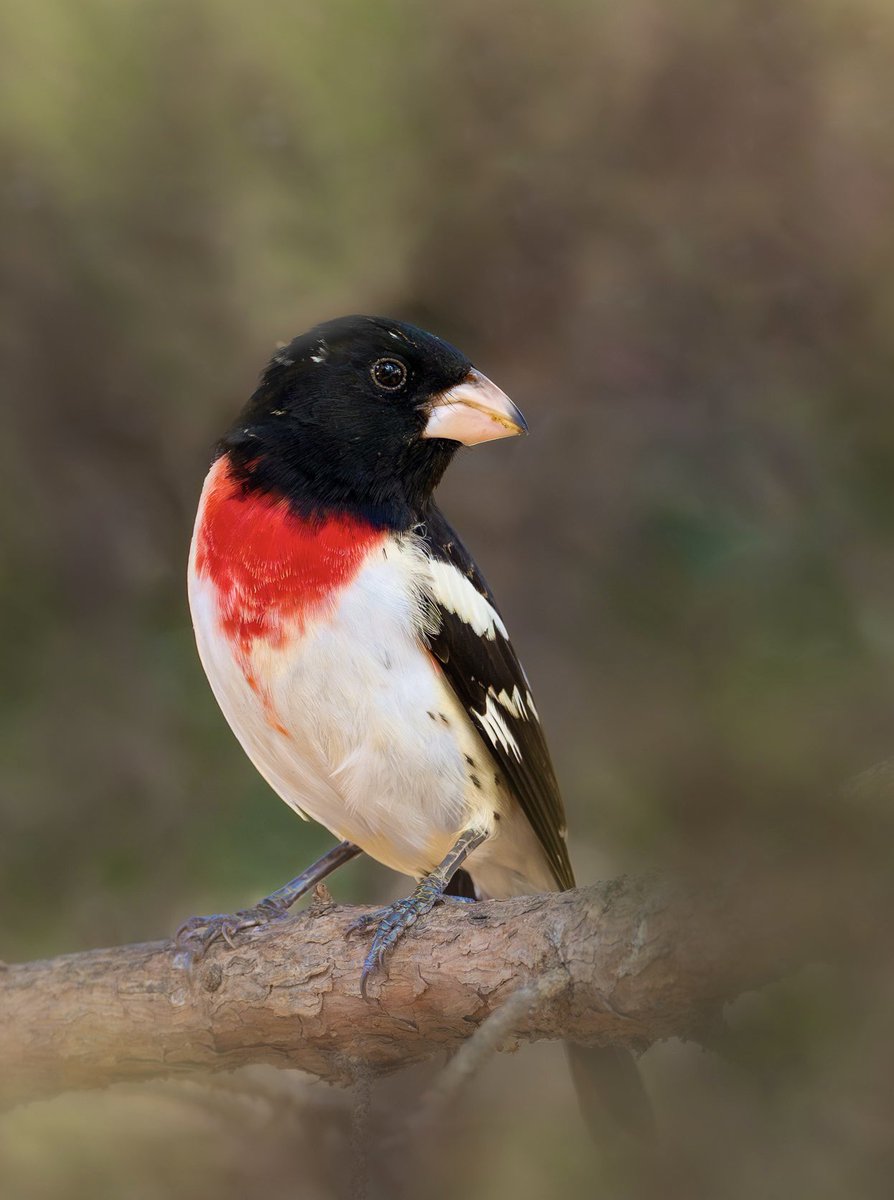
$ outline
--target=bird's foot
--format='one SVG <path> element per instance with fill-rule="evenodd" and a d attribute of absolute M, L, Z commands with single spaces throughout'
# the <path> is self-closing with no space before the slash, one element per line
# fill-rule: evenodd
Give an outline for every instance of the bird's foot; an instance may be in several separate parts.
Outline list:
<path fill-rule="evenodd" d="M 370 977 L 382 968 L 386 956 L 406 931 L 437 904 L 446 902 L 475 903 L 471 898 L 443 894 L 448 882 L 434 874 L 423 879 L 410 896 L 361 917 L 348 928 L 347 935 L 376 926 L 371 947 L 365 959 L 361 975 L 360 986 L 361 995 L 367 999 L 367 988 Z"/>
<path fill-rule="evenodd" d="M 282 919 L 287 915 L 288 907 L 269 898 L 250 908 L 230 914 L 216 914 L 192 917 L 182 924 L 175 935 L 175 960 L 179 966 L 189 967 L 203 958 L 209 947 L 219 940 L 223 941 L 232 949 L 236 949 L 235 940 L 242 932 L 261 927 Z"/>

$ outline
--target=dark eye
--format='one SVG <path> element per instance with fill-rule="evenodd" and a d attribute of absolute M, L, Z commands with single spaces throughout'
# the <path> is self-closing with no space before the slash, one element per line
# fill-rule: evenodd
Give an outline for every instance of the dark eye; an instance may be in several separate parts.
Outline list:
<path fill-rule="evenodd" d="M 381 358 L 374 363 L 371 369 L 371 375 L 377 386 L 384 390 L 392 392 L 400 389 L 407 381 L 407 369 L 401 361 L 393 358 Z"/>

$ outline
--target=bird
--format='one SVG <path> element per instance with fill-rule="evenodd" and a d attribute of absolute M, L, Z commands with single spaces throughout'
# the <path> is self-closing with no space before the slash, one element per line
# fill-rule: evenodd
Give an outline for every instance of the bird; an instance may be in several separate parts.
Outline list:
<path fill-rule="evenodd" d="M 362 852 L 416 882 L 410 894 L 356 923 L 372 934 L 359 981 L 363 996 L 407 930 L 441 901 L 486 899 L 573 888 L 575 882 L 567 848 L 565 811 L 535 701 L 494 596 L 473 558 L 434 500 L 434 490 L 459 449 L 527 433 L 525 418 L 505 393 L 449 342 L 398 319 L 355 315 L 322 322 L 275 352 L 246 406 L 219 440 L 200 497 L 189 556 L 188 595 L 199 656 L 222 713 L 256 769 L 293 811 L 327 828 L 338 842 L 314 864 L 250 909 L 189 919 L 178 931 L 177 944 L 186 956 L 200 955 L 219 938 L 232 945 L 244 932 L 275 920 L 332 871 Z M 578 1047 L 571 1053 L 580 1092 L 593 1092 L 585 1079 L 606 1078 L 598 1103 L 626 1126 L 648 1124 L 648 1103 L 627 1050 Z"/>

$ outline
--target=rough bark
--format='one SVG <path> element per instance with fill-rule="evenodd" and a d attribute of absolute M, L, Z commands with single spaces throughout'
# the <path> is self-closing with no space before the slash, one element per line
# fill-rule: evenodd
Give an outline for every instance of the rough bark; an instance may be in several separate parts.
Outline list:
<path fill-rule="evenodd" d="M 359 993 L 360 970 L 369 935 L 344 936 L 357 911 L 320 901 L 286 921 L 244 936 L 235 950 L 219 944 L 192 970 L 177 968 L 170 941 L 100 950 L 0 968 L 0 1104 L 119 1081 L 229 1069 L 256 1062 L 298 1067 L 330 1081 L 347 1083 L 361 1071 L 389 1071 L 457 1046 L 522 987 L 533 999 L 513 1025 L 512 1036 L 621 1043 L 639 1049 L 668 1036 L 698 1034 L 724 1001 L 766 982 L 804 956 L 807 945 L 796 920 L 781 924 L 762 908 L 759 894 L 697 893 L 648 880 L 624 878 L 577 891 L 467 906 L 443 905 L 406 936 L 364 1002 Z"/>

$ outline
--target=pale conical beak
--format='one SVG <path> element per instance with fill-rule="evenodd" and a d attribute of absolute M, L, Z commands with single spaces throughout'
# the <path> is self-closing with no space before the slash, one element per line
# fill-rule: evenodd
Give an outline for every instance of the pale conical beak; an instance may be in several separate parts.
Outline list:
<path fill-rule="evenodd" d="M 425 438 L 441 438 L 458 442 L 468 446 L 527 433 L 527 425 L 521 413 L 505 393 L 485 376 L 473 368 L 459 384 L 435 396 L 431 402 L 430 415 L 421 436 Z"/>

